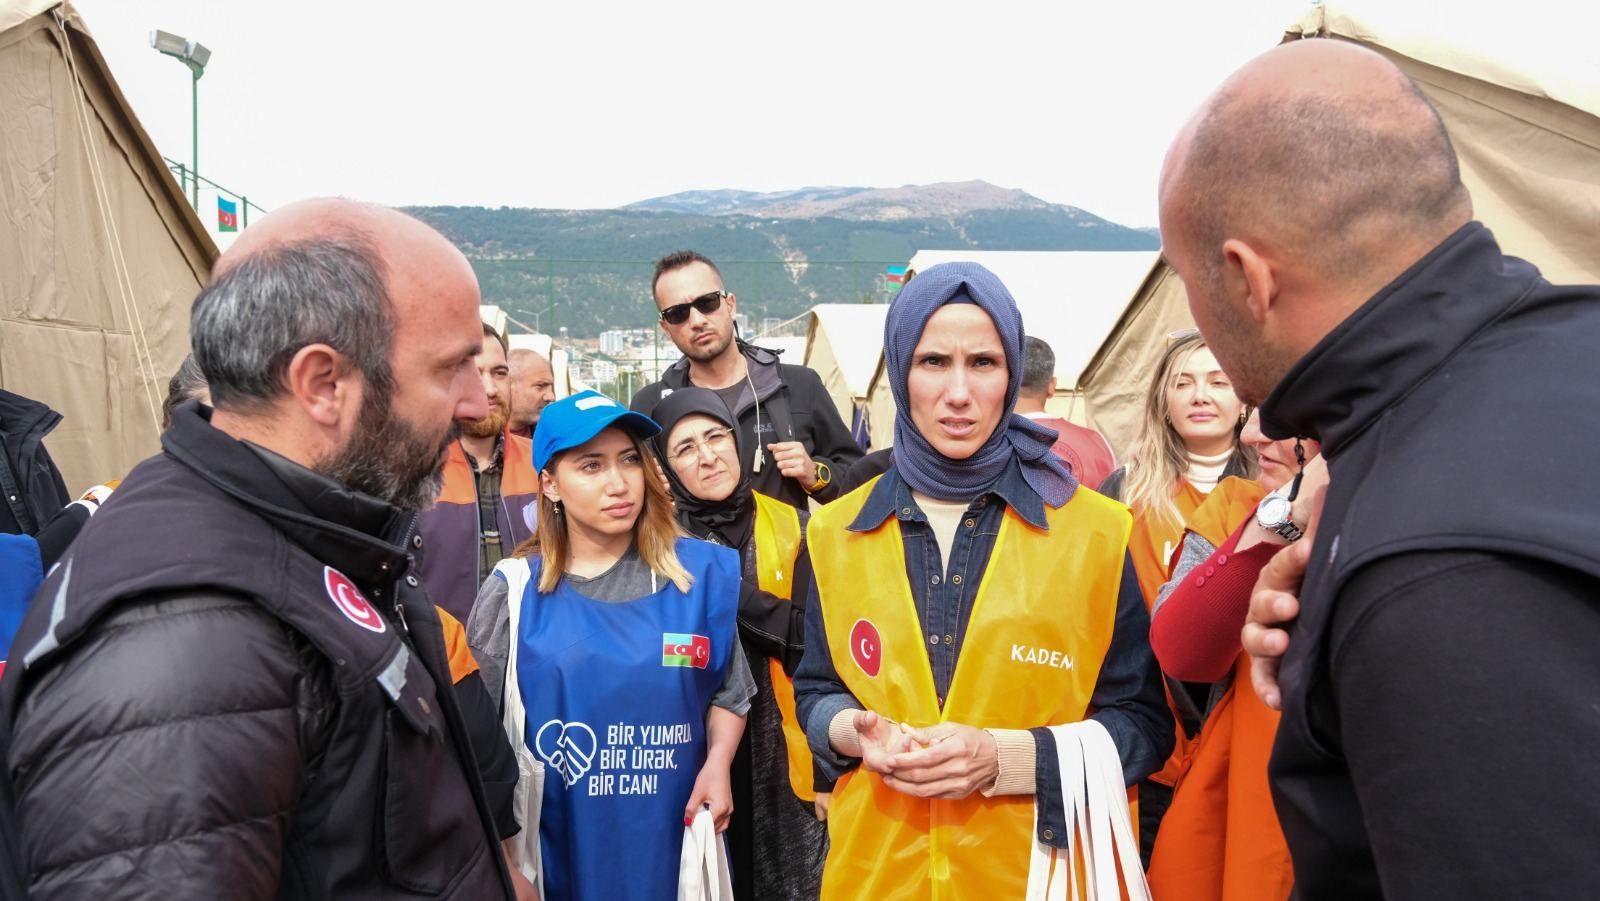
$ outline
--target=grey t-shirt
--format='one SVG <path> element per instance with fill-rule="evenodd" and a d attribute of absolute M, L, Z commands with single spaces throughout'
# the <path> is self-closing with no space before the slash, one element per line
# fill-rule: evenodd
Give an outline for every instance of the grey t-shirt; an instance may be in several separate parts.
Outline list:
<path fill-rule="evenodd" d="M 504 579 L 492 577 L 485 580 L 466 624 L 468 643 L 479 665 L 485 683 L 497 706 L 501 703 L 510 643 L 508 585 Z M 567 574 L 566 580 L 575 591 L 592 600 L 604 603 L 628 602 L 652 593 L 659 588 L 659 578 L 652 584 L 652 572 L 634 548 L 630 548 L 609 570 L 590 579 Z M 757 689 L 740 641 L 735 640 L 724 682 L 712 698 L 712 704 L 742 716 L 747 714 Z"/>

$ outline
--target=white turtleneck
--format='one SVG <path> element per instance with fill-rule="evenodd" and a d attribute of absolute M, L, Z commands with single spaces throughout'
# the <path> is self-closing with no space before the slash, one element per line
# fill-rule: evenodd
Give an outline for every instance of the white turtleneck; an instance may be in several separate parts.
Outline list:
<path fill-rule="evenodd" d="M 1233 453 L 1233 448 L 1212 457 L 1188 452 L 1189 466 L 1183 478 L 1203 494 L 1208 494 L 1215 488 Z"/>

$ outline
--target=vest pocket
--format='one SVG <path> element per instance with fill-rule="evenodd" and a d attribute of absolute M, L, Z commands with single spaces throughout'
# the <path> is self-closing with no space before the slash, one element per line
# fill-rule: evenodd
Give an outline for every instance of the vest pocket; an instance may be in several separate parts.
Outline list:
<path fill-rule="evenodd" d="M 387 873 L 394 885 L 413 891 L 438 895 L 482 863 L 478 860 L 488 842 L 467 782 L 450 743 L 425 730 L 419 731 L 401 711 L 391 708 L 386 712 L 381 846 Z"/>

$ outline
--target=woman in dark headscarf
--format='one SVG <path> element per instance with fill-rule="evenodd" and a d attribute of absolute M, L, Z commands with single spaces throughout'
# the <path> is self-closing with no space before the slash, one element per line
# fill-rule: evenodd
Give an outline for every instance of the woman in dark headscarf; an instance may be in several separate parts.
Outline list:
<path fill-rule="evenodd" d="M 652 414 L 662 428 L 654 444 L 674 498 L 679 522 L 691 536 L 739 550 L 743 575 L 738 617 L 739 631 L 757 685 L 743 741 L 733 763 L 734 817 L 727 834 L 736 898 L 787 901 L 817 899 L 826 844 L 825 816 L 828 786 L 815 784 L 814 763 L 795 715 L 791 675 L 803 652 L 804 606 L 812 576 L 804 545 L 802 513 L 787 504 L 752 491 L 743 469 L 734 420 L 715 391 L 686 387 L 662 397 Z"/>
<path fill-rule="evenodd" d="M 829 816 L 831 847 L 824 875 L 823 898 L 900 897 L 911 886 L 927 886 L 935 897 L 1027 898 L 1031 880 L 1049 880 L 1051 848 L 1035 845 L 1035 798 L 1043 842 L 1089 850 L 1082 819 L 1065 817 L 1078 800 L 1113 826 L 1129 822 L 1121 790 L 1156 769 L 1172 748 L 1172 727 L 1148 641 L 1149 617 L 1126 559 L 1130 517 L 1125 507 L 1079 485 L 1050 450 L 1056 433 L 1011 412 L 1020 383 L 1024 333 L 1021 316 L 1004 284 L 978 264 L 954 263 L 931 267 L 909 282 L 888 311 L 884 360 L 898 410 L 892 468 L 816 513 L 808 530 L 815 584 L 807 612 L 807 652 L 796 677 L 799 712 L 820 765 L 838 778 Z M 1090 896 L 1117 897 L 1117 856 L 1096 869 Z M 1143 886 L 1135 848 L 1120 855 L 1122 882 L 1131 890 Z"/>

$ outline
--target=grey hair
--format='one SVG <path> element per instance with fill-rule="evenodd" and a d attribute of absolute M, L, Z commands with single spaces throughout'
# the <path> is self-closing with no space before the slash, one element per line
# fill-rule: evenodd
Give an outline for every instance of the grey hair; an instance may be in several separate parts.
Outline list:
<path fill-rule="evenodd" d="M 311 344 L 325 344 L 352 361 L 378 397 L 387 397 L 394 387 L 389 355 L 394 325 L 381 259 L 368 238 L 359 232 L 349 232 L 274 245 L 251 254 L 213 280 L 196 298 L 191 315 L 192 354 L 210 387 L 215 407 L 248 409 L 268 403 L 283 394 L 288 365 L 299 350 Z"/>
<path fill-rule="evenodd" d="M 195 361 L 193 354 L 188 354 L 184 359 L 168 383 L 168 393 L 163 403 L 162 426 L 164 431 L 170 424 L 172 415 L 178 406 L 188 400 L 204 396 L 209 388 L 204 375 Z"/>
<path fill-rule="evenodd" d="M 1024 340 L 1024 357 L 1019 391 L 1030 396 L 1038 395 L 1045 392 L 1055 371 L 1055 356 L 1051 347 L 1044 340 L 1031 336 L 1026 336 Z"/>

